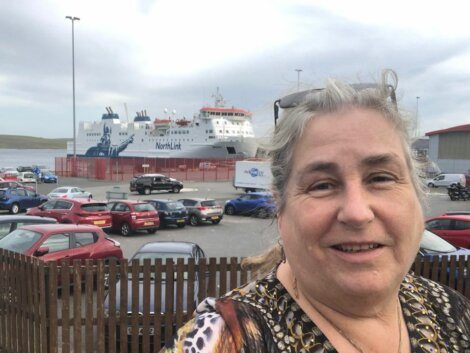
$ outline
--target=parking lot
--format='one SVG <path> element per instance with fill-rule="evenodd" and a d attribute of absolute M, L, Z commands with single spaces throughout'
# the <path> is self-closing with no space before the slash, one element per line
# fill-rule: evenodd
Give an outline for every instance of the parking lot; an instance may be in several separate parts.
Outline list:
<path fill-rule="evenodd" d="M 127 237 L 112 232 L 111 237 L 120 242 L 125 256 L 130 258 L 143 243 L 158 240 L 169 240 L 192 241 L 198 243 L 205 251 L 208 257 L 239 257 L 257 254 L 276 242 L 277 236 L 277 229 L 275 221 L 271 219 L 260 219 L 252 217 L 226 215 L 220 224 L 216 225 L 210 224 L 204 224 L 196 227 L 188 226 L 184 228 L 170 228 L 160 229 L 154 234 L 149 235 L 145 232 L 137 233 Z M 241 190 L 235 190 L 230 182 L 212 182 L 208 183 L 185 183 L 184 188 L 179 194 L 155 191 L 150 195 L 140 195 L 134 192 L 128 194 L 128 198 L 139 200 L 158 198 L 163 199 L 177 199 L 185 197 L 199 197 L 214 198 L 223 206 L 226 200 L 234 198 L 242 194 Z M 431 189 L 428 205 L 424 213 L 428 217 L 452 210 L 463 210 L 470 211 L 470 201 L 450 201 L 444 188 Z M 128 183 L 117 184 L 83 179 L 61 178 L 59 185 L 72 185 L 81 187 L 92 193 L 95 199 L 106 200 L 106 191 L 113 191 L 130 192 Z M 46 194 L 55 188 L 58 184 L 38 184 L 38 192 Z"/>

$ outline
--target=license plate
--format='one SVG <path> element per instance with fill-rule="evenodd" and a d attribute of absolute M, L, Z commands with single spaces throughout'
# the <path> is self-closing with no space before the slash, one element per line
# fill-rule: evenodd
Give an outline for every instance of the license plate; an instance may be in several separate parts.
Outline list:
<path fill-rule="evenodd" d="M 185 220 L 183 219 L 179 219 L 181 220 L 177 220 L 177 223 L 185 223 Z"/>
<path fill-rule="evenodd" d="M 106 220 L 100 220 L 98 221 L 94 221 L 94 224 L 99 225 L 107 223 L 104 221 Z"/>
<path fill-rule="evenodd" d="M 218 216 L 214 216 L 212 217 L 211 218 L 211 219 L 216 220 L 220 219 L 219 218 Z"/>
<path fill-rule="evenodd" d="M 154 225 L 154 222 L 146 222 L 145 221 L 144 226 Z"/>
<path fill-rule="evenodd" d="M 139 327 L 138 330 L 138 335 L 141 336 L 143 335 L 144 329 L 143 327 Z M 154 327 L 149 327 L 149 335 L 153 336 L 155 334 L 154 331 Z M 133 327 L 131 326 L 130 325 L 127 329 L 127 334 L 130 335 L 132 334 L 132 331 Z"/>

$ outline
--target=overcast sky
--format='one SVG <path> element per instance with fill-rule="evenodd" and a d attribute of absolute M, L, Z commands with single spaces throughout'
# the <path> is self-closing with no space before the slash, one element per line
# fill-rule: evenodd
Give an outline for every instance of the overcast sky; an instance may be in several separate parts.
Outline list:
<path fill-rule="evenodd" d="M 110 105 L 126 121 L 125 103 L 131 120 L 137 111 L 146 109 L 151 118 L 162 117 L 165 108 L 177 111 L 176 116 L 192 117 L 202 106 L 213 102 L 211 96 L 218 86 L 229 105 L 245 108 L 253 112 L 253 123 L 258 136 L 264 136 L 272 126 L 272 104 L 275 99 L 297 89 L 297 69 L 301 69 L 300 88 L 323 86 L 324 78 L 331 76 L 351 82 L 376 80 L 383 68 L 394 68 L 399 76 L 399 97 L 401 106 L 415 114 L 418 103 L 419 129 L 420 133 L 470 123 L 470 44 L 469 5 L 464 1 L 412 1 L 260 0 L 184 0 L 78 0 L 2 1 L 0 12 L 0 134 L 13 134 L 46 137 L 72 137 L 72 66 L 71 21 L 64 18 L 68 15 L 81 17 L 75 24 L 76 121 L 97 121 Z"/>

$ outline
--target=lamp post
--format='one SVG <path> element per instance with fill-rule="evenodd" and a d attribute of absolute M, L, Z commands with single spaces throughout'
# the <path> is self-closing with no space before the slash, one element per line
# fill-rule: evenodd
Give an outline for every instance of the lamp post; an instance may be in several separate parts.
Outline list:
<path fill-rule="evenodd" d="M 75 103 L 75 75 L 74 54 L 74 22 L 80 20 L 80 18 L 72 16 L 66 16 L 66 20 L 67 19 L 71 20 L 72 26 L 72 65 L 73 87 L 73 156 L 74 160 L 73 165 L 74 167 L 75 166 L 76 156 L 76 124 Z M 75 168 L 73 167 L 73 173 L 75 172 Z"/>
<path fill-rule="evenodd" d="M 301 69 L 295 69 L 295 70 L 297 73 L 297 89 L 299 92 L 300 88 L 300 72 L 304 71 Z"/>
<path fill-rule="evenodd" d="M 416 137 L 419 137 L 419 101 L 420 97 L 418 96 L 416 96 Z"/>

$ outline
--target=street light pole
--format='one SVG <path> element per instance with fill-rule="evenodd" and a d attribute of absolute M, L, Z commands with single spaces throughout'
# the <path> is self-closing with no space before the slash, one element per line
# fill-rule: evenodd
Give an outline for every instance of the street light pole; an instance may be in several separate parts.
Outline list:
<path fill-rule="evenodd" d="M 419 101 L 420 97 L 418 95 L 416 98 L 416 137 L 419 137 Z"/>
<path fill-rule="evenodd" d="M 299 92 L 300 88 L 300 72 L 304 71 L 301 69 L 295 69 L 295 70 L 297 73 L 297 89 Z"/>
<path fill-rule="evenodd" d="M 73 151 L 74 163 L 75 165 L 76 155 L 76 120 L 75 99 L 75 74 L 74 53 L 74 22 L 80 20 L 80 18 L 71 16 L 66 16 L 66 20 L 67 19 L 71 20 L 72 26 L 72 60 L 73 92 Z"/>

